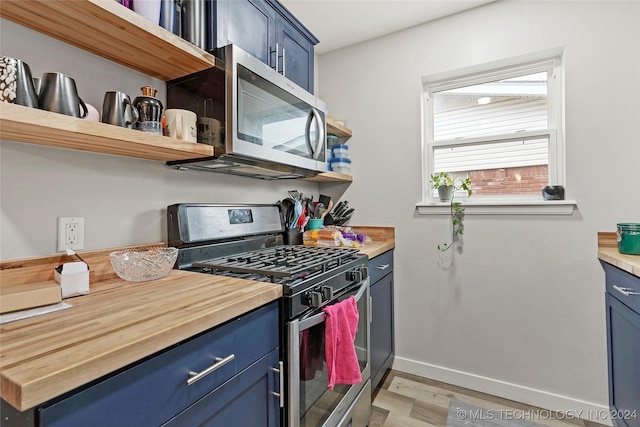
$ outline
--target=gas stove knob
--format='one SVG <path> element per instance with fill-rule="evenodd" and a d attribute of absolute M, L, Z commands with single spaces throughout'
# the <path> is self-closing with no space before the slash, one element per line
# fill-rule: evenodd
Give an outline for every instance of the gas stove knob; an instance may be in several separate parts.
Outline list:
<path fill-rule="evenodd" d="M 321 289 L 322 295 L 324 300 L 327 301 L 332 299 L 333 297 L 333 288 L 329 286 L 322 286 Z"/>
<path fill-rule="evenodd" d="M 312 291 L 310 292 L 309 293 L 309 303 L 311 307 L 316 308 L 320 307 L 322 304 L 322 293 L 318 291 Z"/>
<path fill-rule="evenodd" d="M 358 268 L 351 270 L 346 273 L 347 279 L 348 280 L 356 282 L 360 282 L 364 280 L 368 277 L 368 273 L 367 269 L 363 267 L 364 268 Z"/>

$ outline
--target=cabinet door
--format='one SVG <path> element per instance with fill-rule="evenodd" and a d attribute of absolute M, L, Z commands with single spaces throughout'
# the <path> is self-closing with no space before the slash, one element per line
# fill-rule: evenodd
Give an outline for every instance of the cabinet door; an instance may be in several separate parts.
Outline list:
<path fill-rule="evenodd" d="M 392 273 L 385 276 L 371 286 L 372 310 L 371 335 L 370 339 L 371 345 L 370 347 L 372 390 L 376 389 L 385 373 L 392 363 L 395 351 L 394 346 L 394 335 L 393 296 L 394 292 L 393 285 L 393 275 Z"/>
<path fill-rule="evenodd" d="M 640 427 L 640 315 L 623 304 L 614 297 L 607 293 L 606 297 L 607 311 L 607 330 L 610 407 L 612 411 L 612 422 L 619 427 Z"/>
<path fill-rule="evenodd" d="M 279 369 L 279 350 L 276 349 L 240 373 L 168 422 L 163 426 L 240 426 L 263 427 L 278 427 L 280 423 L 280 412 L 279 397 L 273 393 L 280 393 L 279 373 L 273 369 Z"/>
<path fill-rule="evenodd" d="M 268 65 L 274 68 L 275 60 L 275 32 L 276 12 L 270 5 L 263 0 L 226 0 L 217 2 L 217 9 L 219 13 L 217 17 L 218 29 L 218 47 L 230 44 L 235 44 Z"/>
<path fill-rule="evenodd" d="M 284 17 L 278 16 L 276 22 L 276 38 L 278 45 L 278 71 L 290 80 L 310 92 L 314 92 L 313 72 L 314 66 L 314 45 L 297 29 Z"/>

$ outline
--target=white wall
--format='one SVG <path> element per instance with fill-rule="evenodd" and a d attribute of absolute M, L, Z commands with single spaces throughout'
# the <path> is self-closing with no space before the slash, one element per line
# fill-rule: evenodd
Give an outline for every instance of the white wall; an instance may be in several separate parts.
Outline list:
<path fill-rule="evenodd" d="M 92 250 L 166 241 L 166 206 L 178 202 L 273 203 L 287 196 L 287 190 L 297 189 L 306 194 L 318 194 L 318 185 L 300 180 L 271 182 L 248 178 L 167 169 L 163 162 L 114 156 L 4 141 L 0 144 L 0 187 L 1 205 L 0 228 L 0 259 L 5 260 L 54 254 L 56 250 L 57 217 L 62 216 L 83 216 L 85 220 L 85 250 Z M 0 24 L 1 54 L 21 59 L 29 65 L 35 78 L 46 72 L 62 72 L 75 78 L 82 99 L 100 110 L 104 93 L 111 90 L 123 91 L 133 98 L 141 93 L 140 86 L 151 84 L 159 89 L 159 98 L 164 101 L 165 87 L 164 83 L 20 26 L 3 18 Z"/>
<path fill-rule="evenodd" d="M 396 226 L 396 368 L 558 410 L 599 409 L 608 405 L 603 271 L 597 259 L 597 231 L 615 231 L 616 222 L 640 220 L 640 2 L 585 1 L 555 2 L 499 2 L 371 41 L 319 56 L 319 96 L 330 105 L 330 114 L 344 115 L 354 135 L 349 142 L 354 182 L 344 195 L 357 209 L 354 223 Z M 420 77 L 557 47 L 565 47 L 567 198 L 577 200 L 578 208 L 572 216 L 466 216 L 463 253 L 439 253 L 436 246 L 448 238 L 448 217 L 417 215 L 414 205 L 421 200 L 421 148 Z"/>

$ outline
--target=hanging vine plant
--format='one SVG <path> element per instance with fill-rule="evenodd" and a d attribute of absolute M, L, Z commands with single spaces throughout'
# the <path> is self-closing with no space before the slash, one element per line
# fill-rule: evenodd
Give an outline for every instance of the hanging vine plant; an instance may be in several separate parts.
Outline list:
<path fill-rule="evenodd" d="M 455 191 L 460 190 L 466 191 L 468 197 L 472 196 L 471 182 L 470 178 L 461 179 L 453 177 L 450 173 L 445 172 L 441 172 L 437 174 L 431 174 L 430 179 L 433 188 L 438 190 L 439 196 L 441 201 L 446 201 L 450 202 L 451 211 L 450 212 L 452 228 L 452 233 L 451 242 L 438 245 L 439 251 L 445 251 L 451 248 L 458 239 L 464 233 L 464 215 L 465 209 L 460 201 L 454 201 Z"/>

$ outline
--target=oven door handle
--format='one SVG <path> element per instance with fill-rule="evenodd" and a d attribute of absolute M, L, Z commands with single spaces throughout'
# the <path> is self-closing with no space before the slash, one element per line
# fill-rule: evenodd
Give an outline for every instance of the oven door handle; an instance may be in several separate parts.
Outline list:
<path fill-rule="evenodd" d="M 300 330 L 308 329 L 309 328 L 325 321 L 326 315 L 323 311 L 317 314 L 305 319 L 299 321 L 299 326 Z M 368 278 L 361 282 L 360 283 L 360 287 L 358 291 L 354 296 L 356 303 L 360 301 L 369 286 L 369 278 Z"/>

